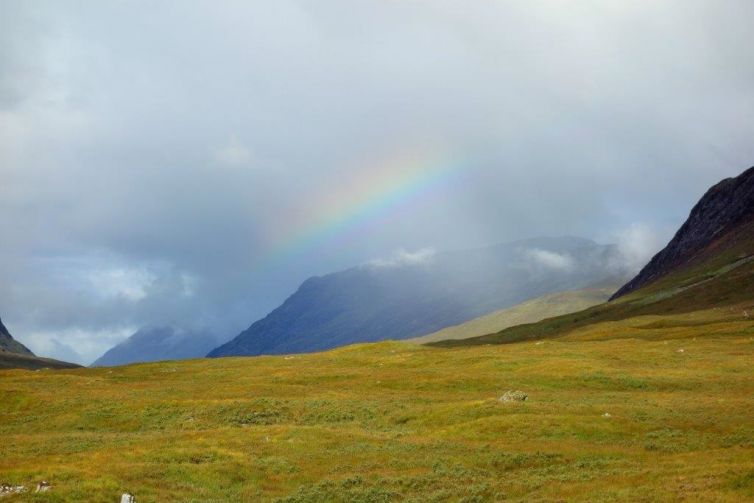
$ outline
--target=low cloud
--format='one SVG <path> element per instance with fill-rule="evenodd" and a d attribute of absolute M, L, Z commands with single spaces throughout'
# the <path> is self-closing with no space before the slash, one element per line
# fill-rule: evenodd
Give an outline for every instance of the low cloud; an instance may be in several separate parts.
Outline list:
<path fill-rule="evenodd" d="M 396 268 L 400 267 L 422 265 L 432 263 L 437 251 L 433 248 L 423 248 L 414 252 L 410 252 L 403 249 L 399 249 L 390 257 L 386 259 L 378 259 L 370 261 L 367 265 L 376 268 Z"/>
<path fill-rule="evenodd" d="M 661 250 L 667 241 L 670 234 L 670 230 L 663 230 L 655 228 L 643 223 L 634 223 L 614 235 L 614 242 L 617 244 L 620 256 L 624 262 L 620 266 L 632 274 L 637 272 L 648 263 L 655 254 Z"/>
<path fill-rule="evenodd" d="M 545 250 L 537 249 L 526 250 L 525 257 L 538 266 L 551 270 L 563 272 L 568 272 L 573 270 L 575 265 L 573 258 L 566 254 L 561 254 Z"/>

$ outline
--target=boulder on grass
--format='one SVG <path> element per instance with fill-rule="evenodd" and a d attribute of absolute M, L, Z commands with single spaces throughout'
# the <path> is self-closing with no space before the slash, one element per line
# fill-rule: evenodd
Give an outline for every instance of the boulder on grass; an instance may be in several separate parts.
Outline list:
<path fill-rule="evenodd" d="M 508 390 L 498 399 L 502 402 L 522 402 L 528 400 L 528 394 L 522 391 L 515 390 Z"/>

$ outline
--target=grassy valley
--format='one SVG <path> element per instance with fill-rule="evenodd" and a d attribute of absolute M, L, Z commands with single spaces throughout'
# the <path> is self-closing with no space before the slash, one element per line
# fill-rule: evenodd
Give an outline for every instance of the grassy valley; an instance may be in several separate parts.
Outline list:
<path fill-rule="evenodd" d="M 129 490 L 141 501 L 279 501 L 283 502 L 358 501 L 731 501 L 754 500 L 754 381 L 751 374 L 754 360 L 754 300 L 749 241 L 729 238 L 719 242 L 715 254 L 705 256 L 644 288 L 608 304 L 479 337 L 421 345 L 403 342 L 364 344 L 314 354 L 173 361 L 108 368 L 0 371 L 1 480 L 31 487 L 42 479 L 54 485 L 50 492 L 7 497 L 35 501 L 111 501 Z M 498 399 L 507 391 L 523 391 L 529 399 L 504 403 Z"/>
<path fill-rule="evenodd" d="M 560 340 L 446 349 L 391 342 L 354 346 L 319 354 L 165 362 L 114 368 L 31 371 L 16 370 L 0 372 L 0 434 L 3 438 L 0 479 L 30 486 L 43 478 L 54 485 L 50 492 L 26 497 L 36 501 L 111 501 L 128 489 L 142 501 L 470 501 L 652 500 L 737 501 L 754 498 L 754 425 L 751 420 L 754 398 L 751 364 L 754 359 L 754 325 L 738 320 L 712 333 L 694 318 L 682 316 L 644 320 L 656 330 L 650 338 L 612 338 L 622 327 L 582 337 L 608 340 Z M 497 398 L 506 390 L 522 390 L 530 396 L 526 402 L 501 403 Z M 666 338 L 665 328 L 680 325 L 683 329 Z"/>
<path fill-rule="evenodd" d="M 7 484 L 31 486 L 44 479 L 52 484 L 50 492 L 7 495 L 32 501 L 113 501 L 124 491 L 135 493 L 138 501 L 422 502 L 543 501 L 754 501 L 754 380 L 751 375 L 754 352 L 754 217 L 724 232 L 703 217 L 710 199 L 704 197 L 678 235 L 638 276 L 655 275 L 652 282 L 609 303 L 476 337 L 419 344 L 391 341 L 350 346 L 321 353 L 172 361 L 107 368 L 0 370 L 0 479 Z M 471 331 L 538 313 L 552 299 L 544 298 L 466 326 Z M 716 229 L 713 240 L 701 231 L 711 225 Z M 559 298 L 584 302 L 583 293 Z M 668 256 L 676 266 L 656 268 Z"/>

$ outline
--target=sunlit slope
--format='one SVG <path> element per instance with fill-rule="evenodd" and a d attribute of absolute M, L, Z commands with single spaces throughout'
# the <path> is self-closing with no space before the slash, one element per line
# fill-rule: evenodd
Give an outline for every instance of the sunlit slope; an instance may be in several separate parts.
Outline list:
<path fill-rule="evenodd" d="M 617 289 L 618 284 L 603 288 L 594 288 L 562 292 L 543 296 L 506 309 L 502 309 L 462 324 L 447 328 L 428 335 L 409 340 L 408 342 L 425 343 L 453 339 L 463 339 L 487 334 L 520 324 L 536 322 L 546 318 L 576 312 L 606 301 Z"/>
<path fill-rule="evenodd" d="M 754 380 L 750 379 L 754 345 L 749 334 L 706 335 L 695 340 L 648 341 L 620 339 L 596 342 L 547 341 L 448 350 L 400 343 L 379 343 L 292 357 L 227 358 L 62 371 L 0 371 L 0 434 L 2 438 L 0 480 L 31 486 L 43 478 L 54 486 L 44 501 L 113 501 L 128 489 L 141 501 L 528 501 L 739 501 L 754 498 L 754 422 Z M 530 396 L 526 402 L 502 403 L 496 399 L 507 390 L 522 390 Z"/>
<path fill-rule="evenodd" d="M 624 337 L 630 332 L 617 330 L 623 321 L 626 326 L 637 326 L 652 322 L 659 316 L 662 323 L 680 325 L 691 324 L 713 330 L 721 324 L 732 324 L 734 331 L 749 332 L 754 325 L 754 236 L 754 224 L 749 224 L 715 242 L 689 265 L 681 268 L 634 292 L 609 303 L 602 304 L 583 311 L 549 319 L 536 323 L 513 327 L 488 335 L 457 341 L 442 341 L 434 344 L 446 346 L 489 344 L 568 336 L 572 338 L 587 333 L 591 339 L 599 332 L 603 338 Z"/>

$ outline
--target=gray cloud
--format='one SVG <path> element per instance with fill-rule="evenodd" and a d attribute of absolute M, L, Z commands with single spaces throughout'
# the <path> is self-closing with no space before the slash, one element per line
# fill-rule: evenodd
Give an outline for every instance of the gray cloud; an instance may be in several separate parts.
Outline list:
<path fill-rule="evenodd" d="M 754 62 L 749 55 L 754 4 L 748 1 L 598 1 L 567 5 L 542 1 L 477 2 L 473 6 L 450 1 L 276 1 L 262 2 L 202 2 L 120 3 L 4 1 L 0 7 L 0 229 L 4 245 L 0 255 L 0 314 L 17 337 L 42 353 L 63 356 L 62 343 L 88 360 L 141 325 L 176 323 L 229 337 L 274 306 L 305 277 L 387 256 L 395 249 L 462 248 L 535 235 L 575 234 L 613 242 L 634 225 L 661 236 L 644 247 L 636 235 L 622 245 L 636 262 L 670 235 L 706 187 L 753 164 Z M 367 213 L 347 196 L 389 179 L 395 152 L 421 151 L 464 165 L 463 179 Z"/>

